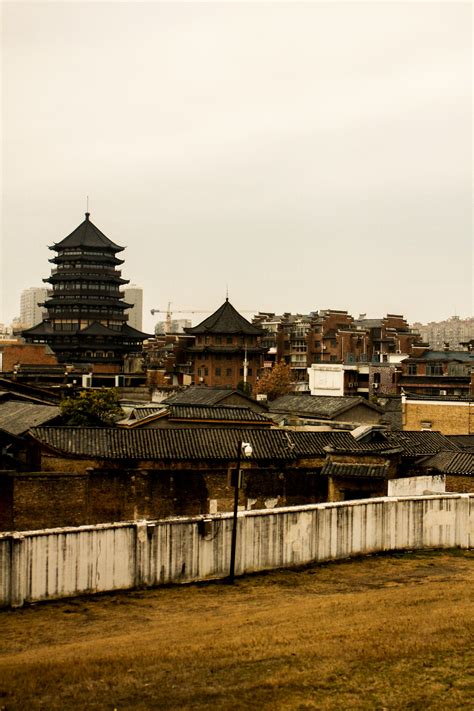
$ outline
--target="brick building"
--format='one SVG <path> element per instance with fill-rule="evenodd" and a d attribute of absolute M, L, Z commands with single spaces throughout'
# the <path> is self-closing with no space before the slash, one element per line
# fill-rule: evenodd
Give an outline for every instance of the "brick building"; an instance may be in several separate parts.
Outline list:
<path fill-rule="evenodd" d="M 236 311 L 227 298 L 218 310 L 195 327 L 185 329 L 186 333 L 195 337 L 195 344 L 187 349 L 192 364 L 191 369 L 194 383 L 212 386 L 225 386 L 235 388 L 246 383 L 253 392 L 263 360 L 263 350 L 260 344 L 262 330 L 251 323 Z"/>
<path fill-rule="evenodd" d="M 429 431 L 438 431 L 446 435 L 469 435 L 474 434 L 474 398 L 445 397 L 406 395 L 402 395 L 402 408 L 403 428 L 408 430 Z"/>
<path fill-rule="evenodd" d="M 262 343 L 267 349 L 264 362 L 271 366 L 273 362 L 282 360 L 292 367 L 299 390 L 308 389 L 308 369 L 313 364 L 343 364 L 354 373 L 346 378 L 346 387 L 340 394 L 371 393 L 372 383 L 384 386 L 387 394 L 394 394 L 395 366 L 402 354 L 410 354 L 415 344 L 419 342 L 419 336 L 401 315 L 390 314 L 380 319 L 367 319 L 363 314 L 356 319 L 344 310 L 327 309 L 304 315 L 286 313 L 280 316 L 270 313 L 258 313 L 252 321 L 263 329 Z M 387 365 L 384 370 L 369 372 L 369 365 Z"/>
<path fill-rule="evenodd" d="M 401 362 L 401 374 L 398 381 L 400 387 L 404 393 L 408 394 L 432 396 L 446 396 L 469 397 L 474 395 L 474 351 L 452 351 L 448 349 L 441 351 L 433 351 L 421 346 L 414 349 L 411 355 Z"/>

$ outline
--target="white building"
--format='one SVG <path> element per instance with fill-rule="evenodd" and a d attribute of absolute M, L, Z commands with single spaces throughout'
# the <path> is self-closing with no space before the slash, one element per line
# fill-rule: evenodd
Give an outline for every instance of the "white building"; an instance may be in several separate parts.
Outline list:
<path fill-rule="evenodd" d="M 135 285 L 132 284 L 124 288 L 125 302 L 134 305 L 127 313 L 128 319 L 128 325 L 142 332 L 143 314 L 143 289 Z"/>
<path fill-rule="evenodd" d="M 22 328 L 30 328 L 38 324 L 44 319 L 45 308 L 37 304 L 42 303 L 47 299 L 47 287 L 31 287 L 22 291 L 20 299 L 20 322 Z"/>

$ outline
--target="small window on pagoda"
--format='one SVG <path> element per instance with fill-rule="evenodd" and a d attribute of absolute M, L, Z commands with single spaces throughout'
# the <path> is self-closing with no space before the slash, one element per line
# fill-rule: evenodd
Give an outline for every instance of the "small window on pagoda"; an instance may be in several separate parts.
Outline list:
<path fill-rule="evenodd" d="M 226 341 L 229 345 L 230 344 L 233 342 L 233 337 L 231 336 L 227 336 Z"/>
<path fill-rule="evenodd" d="M 215 343 L 217 344 L 221 344 L 222 342 L 222 337 L 220 336 L 216 336 L 215 339 Z"/>

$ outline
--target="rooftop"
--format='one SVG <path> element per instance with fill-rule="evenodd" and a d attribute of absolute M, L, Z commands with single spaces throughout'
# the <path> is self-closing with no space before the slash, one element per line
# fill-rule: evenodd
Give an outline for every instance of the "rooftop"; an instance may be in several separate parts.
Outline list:
<path fill-rule="evenodd" d="M 232 334 L 255 335 L 257 336 L 262 334 L 262 330 L 245 319 L 232 305 L 227 298 L 220 308 L 195 327 L 185 328 L 185 332 L 194 335 L 215 333 L 216 334 Z"/>
<path fill-rule="evenodd" d="M 96 248 L 105 249 L 115 252 L 123 251 L 124 248 L 114 243 L 90 221 L 90 213 L 86 212 L 84 221 L 71 233 L 60 242 L 53 245 L 50 249 L 57 250 L 67 249 L 76 247 L 81 248 Z"/>

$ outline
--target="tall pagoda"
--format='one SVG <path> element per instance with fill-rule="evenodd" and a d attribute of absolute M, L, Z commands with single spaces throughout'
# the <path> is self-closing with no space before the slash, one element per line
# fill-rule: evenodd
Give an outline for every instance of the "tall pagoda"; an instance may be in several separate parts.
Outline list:
<path fill-rule="evenodd" d="M 186 333 L 195 336 L 194 345 L 188 349 L 193 365 L 194 382 L 206 385 L 237 388 L 244 381 L 253 391 L 262 364 L 264 350 L 260 345 L 260 338 L 263 333 L 262 329 L 252 324 L 239 313 L 227 299 L 219 309 L 196 326 L 184 329 Z"/>
<path fill-rule="evenodd" d="M 133 306 L 124 301 L 124 293 L 119 289 L 129 281 L 122 278 L 118 268 L 124 261 L 115 256 L 125 249 L 110 240 L 90 221 L 90 213 L 86 212 L 84 221 L 69 235 L 60 242 L 48 247 L 57 254 L 50 261 L 54 266 L 50 277 L 43 280 L 52 286 L 49 297 L 43 304 L 47 311 L 47 318 L 31 328 L 23 331 L 24 339 L 30 343 L 48 343 L 61 363 L 92 366 L 94 372 L 122 373 L 125 356 L 141 354 L 142 341 L 151 336 L 128 326 L 126 310 Z"/>

